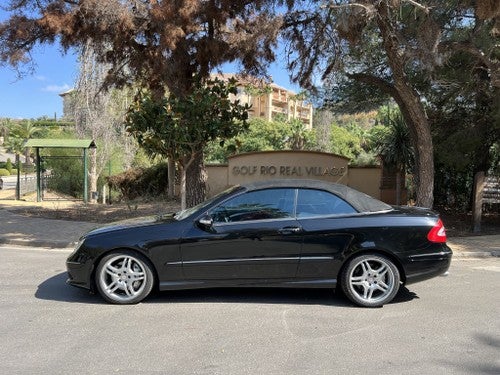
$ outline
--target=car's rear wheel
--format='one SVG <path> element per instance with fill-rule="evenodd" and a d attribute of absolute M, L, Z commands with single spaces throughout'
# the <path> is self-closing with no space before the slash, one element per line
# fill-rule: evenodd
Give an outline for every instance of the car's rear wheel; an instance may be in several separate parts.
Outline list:
<path fill-rule="evenodd" d="M 391 260 L 384 256 L 376 254 L 368 254 L 355 257 L 348 262 L 341 275 L 341 283 L 342 289 L 345 294 L 351 301 L 360 306 L 367 307 L 378 307 L 390 302 L 396 295 L 399 289 L 400 283 L 400 275 L 397 267 Z"/>
<path fill-rule="evenodd" d="M 101 259 L 96 270 L 95 278 L 97 289 L 103 298 L 109 302 L 117 304 L 133 304 L 141 301 L 148 296 L 152 289 L 154 282 L 154 278 L 152 268 L 148 260 L 141 255 L 132 251 L 124 250 L 112 252 Z"/>

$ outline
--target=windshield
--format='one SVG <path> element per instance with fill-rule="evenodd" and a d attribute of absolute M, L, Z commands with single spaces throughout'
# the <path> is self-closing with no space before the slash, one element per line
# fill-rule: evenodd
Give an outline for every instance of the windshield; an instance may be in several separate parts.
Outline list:
<path fill-rule="evenodd" d="M 222 196 L 230 193 L 240 188 L 240 187 L 241 186 L 238 185 L 231 187 L 207 200 L 197 205 L 187 209 L 178 212 L 174 215 L 174 219 L 178 220 L 179 221 L 184 219 L 190 216 L 196 212 L 198 211 L 202 211 L 205 207 L 207 207 L 215 201 Z"/>

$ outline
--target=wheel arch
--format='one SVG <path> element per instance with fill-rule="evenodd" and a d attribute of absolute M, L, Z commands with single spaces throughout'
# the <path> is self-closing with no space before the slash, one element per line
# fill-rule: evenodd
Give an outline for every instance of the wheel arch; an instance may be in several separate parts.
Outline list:
<path fill-rule="evenodd" d="M 386 250 L 381 250 L 377 248 L 371 249 L 363 249 L 355 251 L 349 254 L 343 261 L 342 265 L 339 270 L 337 276 L 337 284 L 336 289 L 339 289 L 342 277 L 341 276 L 347 266 L 352 259 L 359 256 L 366 255 L 380 255 L 384 256 L 393 262 L 397 268 L 399 272 L 400 276 L 400 280 L 404 286 L 406 282 L 406 273 L 401 261 L 398 257 L 391 252 Z"/>

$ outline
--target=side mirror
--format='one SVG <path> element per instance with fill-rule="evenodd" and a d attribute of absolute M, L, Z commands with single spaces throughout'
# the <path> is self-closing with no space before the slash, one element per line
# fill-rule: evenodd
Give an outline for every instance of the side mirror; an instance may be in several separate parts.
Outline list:
<path fill-rule="evenodd" d="M 197 221 L 198 225 L 204 230 L 211 230 L 214 222 L 212 217 L 208 215 L 206 215 L 204 216 Z"/>

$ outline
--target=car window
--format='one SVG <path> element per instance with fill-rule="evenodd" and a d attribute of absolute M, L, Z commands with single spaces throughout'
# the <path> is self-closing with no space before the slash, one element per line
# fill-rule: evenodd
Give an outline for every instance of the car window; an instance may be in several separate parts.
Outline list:
<path fill-rule="evenodd" d="M 293 217 L 293 212 L 295 196 L 295 189 L 266 189 L 262 190 L 249 192 L 230 199 L 212 210 L 210 214 L 215 222 L 236 222 L 256 220 L 263 220 L 284 218 Z"/>
<path fill-rule="evenodd" d="M 299 218 L 319 216 L 332 215 L 349 214 L 357 212 L 352 206 L 342 199 L 332 193 L 320 190 L 306 189 L 299 189 L 297 200 L 297 217 Z"/>
<path fill-rule="evenodd" d="M 240 186 L 233 186 L 226 190 L 219 193 L 213 197 L 193 207 L 178 212 L 173 216 L 177 220 L 182 220 L 197 212 L 201 211 L 208 206 L 225 194 L 228 194 L 238 189 L 240 189 Z"/>

